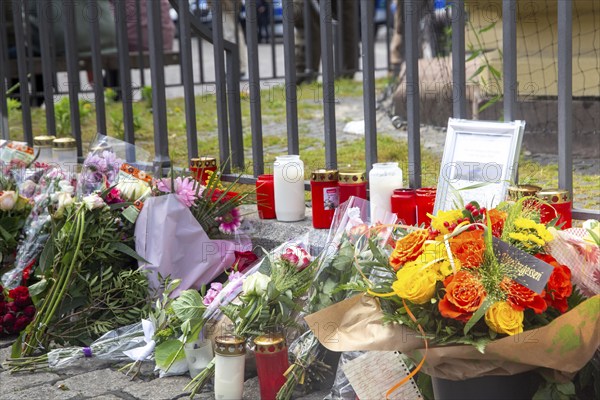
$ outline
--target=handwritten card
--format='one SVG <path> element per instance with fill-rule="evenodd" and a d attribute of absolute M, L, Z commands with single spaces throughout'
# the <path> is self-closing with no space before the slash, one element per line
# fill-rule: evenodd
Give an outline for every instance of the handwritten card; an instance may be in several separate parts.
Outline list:
<path fill-rule="evenodd" d="M 397 352 L 383 351 L 370 351 L 342 366 L 343 370 L 359 399 L 366 400 L 385 399 L 386 392 L 395 385 L 409 375 L 410 371 L 405 363 L 401 354 Z M 413 378 L 393 392 L 389 398 L 396 400 L 422 400 L 423 398 Z"/>

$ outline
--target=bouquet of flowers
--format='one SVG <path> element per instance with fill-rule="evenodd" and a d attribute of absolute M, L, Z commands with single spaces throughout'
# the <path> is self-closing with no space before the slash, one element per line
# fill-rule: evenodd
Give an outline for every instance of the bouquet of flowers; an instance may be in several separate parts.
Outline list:
<path fill-rule="evenodd" d="M 183 290 L 191 288 L 199 289 L 210 282 L 233 265 L 236 259 L 236 252 L 243 252 L 251 250 L 251 244 L 248 238 L 237 236 L 236 241 L 228 240 L 229 236 L 240 226 L 241 218 L 238 206 L 247 202 L 248 193 L 236 194 L 230 191 L 235 183 L 222 187 L 217 175 L 212 175 L 205 186 L 188 177 L 171 177 L 155 181 L 151 197 L 147 199 L 136 223 L 135 233 L 136 239 L 136 251 L 149 262 L 140 264 L 144 268 L 150 270 L 151 285 L 155 289 L 159 289 L 159 276 L 181 280 L 181 285 L 172 293 L 175 297 Z"/>
<path fill-rule="evenodd" d="M 585 301 L 571 282 L 571 272 L 568 266 L 559 263 L 545 251 L 553 238 L 546 225 L 539 223 L 539 211 L 525 198 L 514 204 L 502 204 L 495 209 L 486 210 L 473 201 L 460 210 L 440 211 L 432 220 L 431 229 L 414 228 L 400 233 L 393 249 L 383 246 L 373 246 L 375 263 L 357 263 L 359 267 L 370 268 L 378 272 L 376 280 L 365 278 L 352 287 L 367 293 L 369 297 L 355 297 L 307 318 L 310 324 L 321 321 L 339 325 L 335 335 L 337 341 L 320 341 L 331 350 L 399 350 L 412 356 L 419 367 L 432 376 L 453 380 L 461 380 L 484 375 L 512 375 L 538 367 L 545 367 L 568 373 L 575 373 L 590 359 L 600 344 L 599 327 L 584 320 L 598 309 L 599 295 Z M 353 334 L 365 338 L 364 343 L 358 343 L 345 333 L 344 320 L 362 321 L 353 326 Z M 526 340 L 535 334 L 536 340 Z"/>
<path fill-rule="evenodd" d="M 105 193 L 93 193 L 75 202 L 67 193 L 52 209 L 51 235 L 40 257 L 36 284 L 29 289 L 35 295 L 38 313 L 14 346 L 15 353 L 30 356 L 33 352 L 47 349 L 51 342 L 60 344 L 77 342 L 87 344 L 100 335 L 117 327 L 138 321 L 147 309 L 147 281 L 143 273 L 132 269 L 135 259 L 139 257 L 132 248 L 133 242 L 133 226 L 121 217 L 122 204 L 108 206 L 103 197 Z"/>
<path fill-rule="evenodd" d="M 373 241 L 381 245 L 386 243 L 391 233 L 391 227 L 396 221 L 395 215 L 376 208 L 373 209 L 375 215 L 369 215 L 371 208 L 368 201 L 356 197 L 352 197 L 336 210 L 331 229 L 320 259 L 318 270 L 309 290 L 307 309 L 308 313 L 313 313 L 343 300 L 352 293 L 352 290 L 339 289 L 343 286 L 360 279 L 360 272 L 353 267 L 357 252 L 365 261 L 372 262 L 372 254 L 369 250 L 367 237 L 371 236 Z M 298 383 L 306 383 L 317 380 L 323 377 L 324 364 L 320 362 L 325 355 L 325 350 L 312 333 L 308 331 L 297 339 L 290 347 L 293 363 L 286 377 L 286 382 L 279 392 L 277 399 L 290 399 Z"/>
<path fill-rule="evenodd" d="M 23 330 L 32 320 L 36 311 L 29 294 L 28 288 L 24 286 L 19 286 L 7 292 L 0 284 L 0 336 L 17 334 Z"/>
<path fill-rule="evenodd" d="M 232 333 L 237 336 L 241 336 L 247 338 L 286 328 L 295 327 L 297 314 L 300 310 L 298 302 L 306 293 L 314 277 L 316 270 L 316 262 L 307 249 L 306 240 L 301 239 L 285 243 L 274 250 L 270 254 L 249 270 L 238 286 L 236 292 L 240 294 L 238 300 L 225 304 L 218 296 L 209 304 L 218 306 L 226 317 L 233 323 Z M 191 389 L 192 396 L 198 393 L 214 374 L 214 359 L 185 389 Z M 211 297 L 209 293 L 205 299 Z M 231 299 L 231 293 L 227 298 Z"/>

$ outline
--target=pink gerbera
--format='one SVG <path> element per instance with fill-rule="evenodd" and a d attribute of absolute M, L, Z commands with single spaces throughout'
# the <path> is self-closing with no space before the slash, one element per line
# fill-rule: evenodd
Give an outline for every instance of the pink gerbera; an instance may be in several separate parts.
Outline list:
<path fill-rule="evenodd" d="M 239 228 L 241 224 L 242 218 L 238 209 L 239 208 L 233 208 L 230 212 L 223 216 L 216 219 L 220 224 L 218 229 L 225 234 L 231 234 L 235 232 Z"/>
<path fill-rule="evenodd" d="M 196 182 L 191 178 L 188 177 L 184 178 L 178 177 L 173 180 L 170 178 L 164 178 L 157 181 L 157 189 L 164 193 L 171 193 L 172 186 L 174 187 L 176 196 L 177 196 L 178 200 L 188 207 L 191 207 L 197 199 L 196 186 Z M 200 194 L 201 190 L 197 193 Z"/>

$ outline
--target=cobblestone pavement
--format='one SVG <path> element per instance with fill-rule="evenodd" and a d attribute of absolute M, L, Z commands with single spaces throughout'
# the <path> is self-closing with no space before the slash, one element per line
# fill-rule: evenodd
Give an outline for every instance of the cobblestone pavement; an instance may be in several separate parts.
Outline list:
<path fill-rule="evenodd" d="M 109 363 L 96 361 L 92 359 L 84 359 L 74 366 L 56 371 L 29 373 L 12 373 L 0 367 L 0 400 L 77 400 L 81 399 L 112 400 L 165 400 L 186 398 L 190 395 L 182 390 L 190 382 L 190 378 L 186 376 L 169 377 L 158 379 L 153 376 L 150 363 L 143 367 L 141 377 L 133 381 L 123 373 L 118 371 L 118 366 Z M 246 380 L 244 392 L 244 399 L 260 399 L 257 377 Z M 10 354 L 11 340 L 0 340 L 0 363 L 4 361 Z M 320 391 L 298 398 L 298 400 L 321 400 L 329 391 Z M 198 399 L 214 399 L 212 391 L 208 390 L 194 397 Z"/>

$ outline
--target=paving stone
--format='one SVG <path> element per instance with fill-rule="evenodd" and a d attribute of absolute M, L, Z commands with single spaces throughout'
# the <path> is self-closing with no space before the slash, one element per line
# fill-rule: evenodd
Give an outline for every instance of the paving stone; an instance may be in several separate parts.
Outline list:
<path fill-rule="evenodd" d="M 95 396 L 106 395 L 110 392 L 118 392 L 131 383 L 130 379 L 121 373 L 110 369 L 101 369 L 84 373 L 61 380 L 55 383 L 55 387 L 61 387 L 67 390 L 74 396 L 94 397 Z"/>
<path fill-rule="evenodd" d="M 2 389 L 0 392 L 2 395 L 6 394 L 19 392 L 27 389 L 45 384 L 51 385 L 55 382 L 60 379 L 59 375 L 52 373 L 45 372 L 35 373 L 16 373 L 12 374 L 7 371 L 0 373 L 0 388 Z"/>
<path fill-rule="evenodd" d="M 51 385 L 43 385 L 32 387 L 24 383 L 30 380 L 27 378 L 21 382 L 22 386 L 27 388 L 23 390 L 15 391 L 5 390 L 4 381 L 2 381 L 2 395 L 0 395 L 0 400 L 69 400 L 73 399 L 74 400 L 82 397 L 69 391 L 63 390 Z M 31 374 L 32 376 L 39 374 Z"/>
<path fill-rule="evenodd" d="M 159 378 L 148 381 L 129 381 L 122 391 L 129 394 L 138 399 L 142 399 L 165 400 L 183 396 L 187 392 L 184 392 L 184 388 L 190 381 L 190 377 L 178 376 L 171 377 Z"/>

